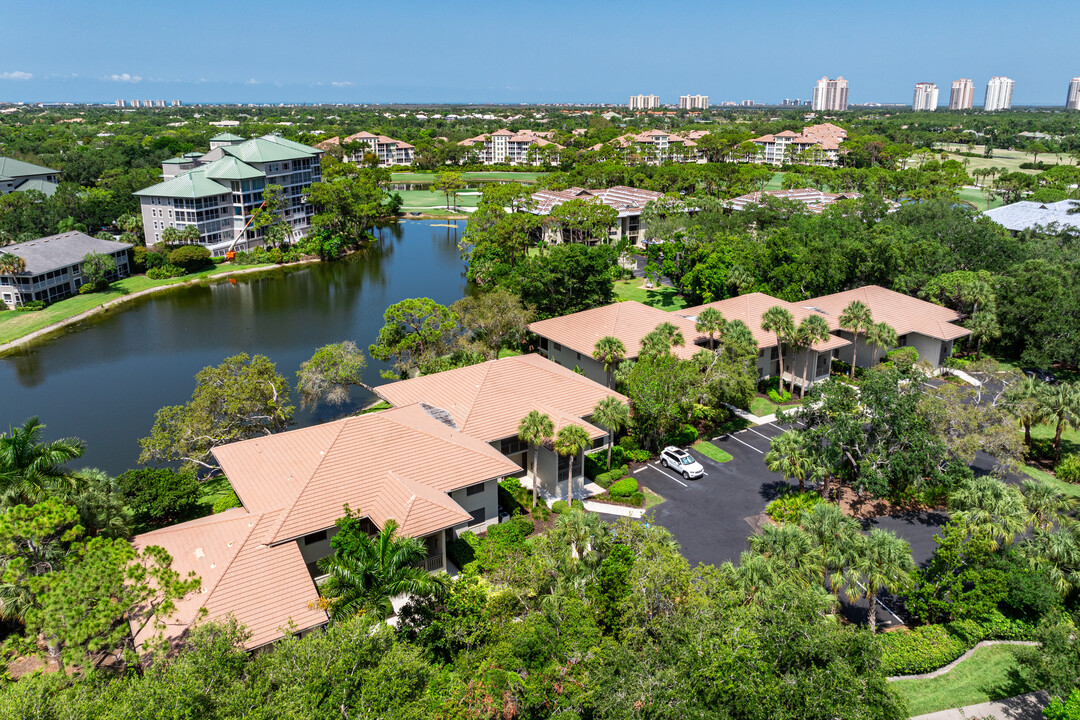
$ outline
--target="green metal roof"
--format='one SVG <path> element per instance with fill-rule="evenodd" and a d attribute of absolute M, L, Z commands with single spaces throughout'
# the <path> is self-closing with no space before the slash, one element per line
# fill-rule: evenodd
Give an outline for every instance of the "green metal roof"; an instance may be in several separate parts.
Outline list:
<path fill-rule="evenodd" d="M 36 190 L 41 192 L 48 196 L 53 196 L 57 189 L 57 184 L 41 178 L 31 178 L 18 185 L 14 190 L 23 192 L 31 190 Z"/>
<path fill-rule="evenodd" d="M 231 188 L 208 178 L 203 168 L 199 168 L 181 174 L 166 181 L 135 192 L 135 196 L 152 196 L 178 198 L 192 198 L 209 197 L 231 193 Z"/>
<path fill-rule="evenodd" d="M 274 162 L 299 159 L 318 155 L 321 151 L 313 148 L 272 136 L 265 136 L 251 139 L 239 144 L 220 147 L 222 152 L 247 162 Z"/>
<path fill-rule="evenodd" d="M 196 151 L 192 152 L 186 153 L 182 155 L 183 158 L 196 159 L 202 157 L 204 153 Z"/>
<path fill-rule="evenodd" d="M 246 139 L 230 132 L 222 132 L 209 139 L 212 142 L 230 142 L 243 141 Z"/>
<path fill-rule="evenodd" d="M 24 177 L 46 174 L 57 174 L 59 171 L 25 162 L 11 158 L 0 156 L 0 176 L 4 176 L 13 178 Z"/>
<path fill-rule="evenodd" d="M 187 164 L 192 162 L 192 159 L 183 157 L 175 157 L 162 161 L 162 164 Z"/>
<path fill-rule="evenodd" d="M 239 180 L 266 177 L 264 173 L 234 157 L 227 156 L 213 162 L 201 168 L 209 178 L 216 180 Z"/>

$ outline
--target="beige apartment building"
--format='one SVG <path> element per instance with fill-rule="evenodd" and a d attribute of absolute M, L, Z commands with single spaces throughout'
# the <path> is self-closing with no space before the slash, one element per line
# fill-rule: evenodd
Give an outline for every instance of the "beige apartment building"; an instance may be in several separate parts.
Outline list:
<path fill-rule="evenodd" d="M 660 98 L 656 95 L 644 95 L 640 94 L 630 96 L 628 104 L 630 111 L 638 111 L 656 109 L 660 107 Z"/>
<path fill-rule="evenodd" d="M 504 128 L 489 134 L 482 134 L 459 142 L 460 146 L 467 148 L 474 153 L 479 164 L 500 164 L 540 166 L 546 164 L 553 165 L 558 163 L 558 152 L 564 148 L 549 139 L 555 134 L 550 131 L 532 131 L 528 130 L 512 131 Z"/>
<path fill-rule="evenodd" d="M 803 128 L 801 133 L 789 131 L 761 136 L 750 140 L 760 148 L 754 162 L 778 166 L 797 161 L 801 164 L 828 166 L 838 166 L 840 155 L 840 144 L 846 137 L 846 130 L 830 122 Z"/>
<path fill-rule="evenodd" d="M 378 158 L 378 166 L 385 167 L 408 165 L 412 165 L 415 158 L 415 147 L 408 143 L 382 135 L 376 135 L 365 131 L 361 131 L 343 139 L 336 136 L 316 144 L 315 148 L 328 152 L 333 146 L 340 146 L 351 143 L 359 143 L 363 146 L 358 150 L 346 153 L 344 160 L 360 164 L 368 153 Z"/>
<path fill-rule="evenodd" d="M 965 110 L 973 108 L 973 81 L 970 79 L 960 79 L 952 82 L 949 107 L 950 110 Z"/>
<path fill-rule="evenodd" d="M 826 76 L 821 78 L 814 87 L 812 98 L 812 109 L 816 111 L 846 111 L 848 106 L 848 81 L 839 75 L 834 81 Z"/>
<path fill-rule="evenodd" d="M 702 163 L 706 161 L 697 148 L 697 143 L 688 137 L 662 130 L 655 129 L 636 134 L 631 133 L 617 137 L 607 144 L 617 149 L 623 158 L 636 159 L 649 165 L 659 165 L 666 162 L 685 163 Z M 601 143 L 588 148 L 592 151 L 599 151 L 604 149 L 605 144 Z"/>
<path fill-rule="evenodd" d="M 586 240 L 586 245 L 605 241 L 612 242 L 624 238 L 641 247 L 648 238 L 647 226 L 640 218 L 647 203 L 663 198 L 663 193 L 624 186 L 616 186 L 607 189 L 591 190 L 575 187 L 560 191 L 542 190 L 533 194 L 531 212 L 545 217 L 557 206 L 572 200 L 600 203 L 616 209 L 618 214 L 615 224 L 609 228 L 607 238 L 593 238 Z M 569 241 L 569 234 L 555 223 L 545 223 L 542 237 L 545 242 L 556 244 Z"/>
<path fill-rule="evenodd" d="M 704 110 L 708 109 L 710 105 L 709 100 L 709 96 L 703 95 L 684 95 L 679 97 L 679 109 L 684 110 Z"/>

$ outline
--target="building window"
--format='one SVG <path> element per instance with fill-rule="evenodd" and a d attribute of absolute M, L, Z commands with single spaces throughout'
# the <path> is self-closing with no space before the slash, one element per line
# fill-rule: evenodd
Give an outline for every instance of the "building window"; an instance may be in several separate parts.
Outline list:
<path fill-rule="evenodd" d="M 559 343 L 555 343 L 553 344 L 555 352 L 556 351 L 561 352 L 563 348 L 562 347 Z"/>
<path fill-rule="evenodd" d="M 479 524 L 485 522 L 486 518 L 486 507 L 481 507 L 471 512 L 472 518 L 468 523 L 469 528 Z"/>
<path fill-rule="evenodd" d="M 548 339 L 545 337 L 540 337 L 539 342 L 539 348 L 544 351 L 548 351 Z"/>
<path fill-rule="evenodd" d="M 898 336 L 897 347 L 905 347 L 908 343 L 908 339 L 906 334 Z"/>
<path fill-rule="evenodd" d="M 466 490 L 466 496 L 471 496 L 483 493 L 485 489 L 486 483 L 477 483 L 467 487 Z"/>
<path fill-rule="evenodd" d="M 327 533 L 325 530 L 310 534 L 304 537 L 304 545 L 310 545 L 316 543 L 325 541 L 327 538 Z"/>
<path fill-rule="evenodd" d="M 500 444 L 500 452 L 505 455 L 510 455 L 525 452 L 529 445 L 520 439 L 521 438 L 514 437 L 503 439 Z"/>

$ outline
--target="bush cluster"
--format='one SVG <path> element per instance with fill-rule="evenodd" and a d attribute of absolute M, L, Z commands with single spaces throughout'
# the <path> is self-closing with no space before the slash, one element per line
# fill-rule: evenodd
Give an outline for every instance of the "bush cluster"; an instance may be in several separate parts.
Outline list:
<path fill-rule="evenodd" d="M 1080 455 L 1076 454 L 1070 454 L 1063 457 L 1055 468 L 1055 473 L 1058 478 L 1066 482 L 1075 483 L 1080 482 Z"/>
<path fill-rule="evenodd" d="M 598 474 L 593 480 L 603 488 L 608 489 L 616 482 L 627 476 L 628 472 L 628 465 L 621 465 L 607 472 Z"/>
<path fill-rule="evenodd" d="M 14 310 L 26 312 L 43 310 L 46 305 L 45 301 L 39 300 L 32 300 L 16 307 Z"/>
<path fill-rule="evenodd" d="M 215 501 L 212 508 L 212 512 L 216 514 L 224 512 L 229 509 L 242 507 L 238 497 L 234 491 L 230 492 L 222 496 Z"/>
<path fill-rule="evenodd" d="M 558 515 L 567 512 L 570 508 L 567 502 L 563 500 L 557 500 L 552 504 L 551 509 L 552 513 Z"/>
<path fill-rule="evenodd" d="M 910 629 L 902 629 L 880 635 L 876 638 L 882 653 L 883 669 L 887 676 L 915 675 L 934 671 L 953 661 L 979 642 L 990 639 L 1007 640 L 1025 640 L 1034 637 L 1034 627 L 1027 623 L 1006 618 L 998 612 L 981 622 L 966 620 L 943 624 L 925 625 Z"/>
<path fill-rule="evenodd" d="M 803 511 L 807 511 L 825 500 L 815 491 L 808 491 L 800 493 L 792 491 L 785 494 L 769 503 L 766 508 L 766 514 L 776 522 L 797 522 Z"/>
<path fill-rule="evenodd" d="M 168 264 L 182 268 L 188 273 L 197 271 L 210 264 L 211 253 L 206 247 L 199 245 L 184 245 L 171 251 L 168 256 Z"/>
<path fill-rule="evenodd" d="M 672 445 L 681 447 L 690 445 L 697 441 L 699 436 L 698 430 L 690 424 L 684 424 L 678 431 L 667 436 L 662 443 L 665 445 Z"/>
<path fill-rule="evenodd" d="M 184 268 L 175 265 L 168 264 L 151 268 L 146 271 L 146 278 L 157 280 L 181 277 L 189 273 Z"/>
<path fill-rule="evenodd" d="M 638 484 L 635 478 L 629 477 L 625 477 L 611 485 L 608 489 L 609 495 L 614 499 L 624 499 L 629 497 L 638 491 Z"/>

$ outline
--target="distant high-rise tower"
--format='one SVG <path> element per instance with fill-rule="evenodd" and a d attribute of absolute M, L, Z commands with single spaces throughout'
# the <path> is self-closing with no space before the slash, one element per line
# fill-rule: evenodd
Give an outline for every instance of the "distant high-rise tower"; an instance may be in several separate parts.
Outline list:
<path fill-rule="evenodd" d="M 656 95 L 637 95 L 629 97 L 629 108 L 631 111 L 638 110 L 646 110 L 658 108 L 660 104 L 660 98 Z"/>
<path fill-rule="evenodd" d="M 960 79 L 952 82 L 949 107 L 950 110 L 964 110 L 973 108 L 973 81 L 970 79 Z"/>
<path fill-rule="evenodd" d="M 932 111 L 936 110 L 938 106 L 939 88 L 935 83 L 925 82 L 920 82 L 915 85 L 912 107 L 917 111 Z"/>
<path fill-rule="evenodd" d="M 813 90 L 812 109 L 823 111 L 846 111 L 848 104 L 848 82 L 840 75 L 834 80 L 830 80 L 827 76 L 819 80 Z"/>
<path fill-rule="evenodd" d="M 1069 86 L 1065 108 L 1068 110 L 1080 110 L 1080 77 L 1076 77 L 1071 80 Z"/>
<path fill-rule="evenodd" d="M 679 97 L 679 109 L 692 110 L 703 110 L 709 108 L 709 96 L 699 95 L 685 95 Z"/>
<path fill-rule="evenodd" d="M 995 76 L 990 79 L 987 86 L 984 108 L 987 111 L 1007 110 L 1011 108 L 1014 81 L 1006 77 L 1001 77 Z"/>

